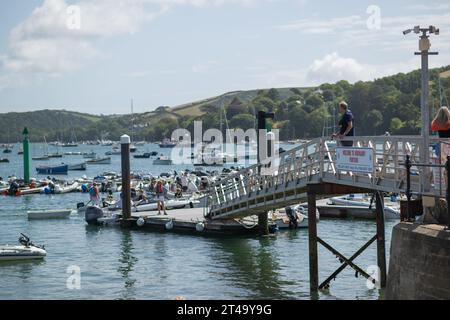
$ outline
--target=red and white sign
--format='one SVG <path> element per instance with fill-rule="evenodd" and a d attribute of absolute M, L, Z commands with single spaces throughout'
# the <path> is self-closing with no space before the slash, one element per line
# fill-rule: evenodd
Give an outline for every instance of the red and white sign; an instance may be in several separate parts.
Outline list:
<path fill-rule="evenodd" d="M 337 147 L 336 150 L 336 166 L 339 171 L 345 171 L 367 173 L 374 173 L 374 152 L 372 148 L 343 147 Z"/>

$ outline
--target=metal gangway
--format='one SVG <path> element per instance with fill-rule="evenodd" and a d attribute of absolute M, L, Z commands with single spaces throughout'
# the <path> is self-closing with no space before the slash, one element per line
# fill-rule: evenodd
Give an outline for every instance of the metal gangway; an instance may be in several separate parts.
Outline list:
<path fill-rule="evenodd" d="M 428 190 L 424 188 L 426 182 L 422 173 L 423 167 L 413 165 L 419 164 L 423 140 L 421 136 L 370 136 L 348 138 L 354 141 L 354 147 L 372 148 L 374 157 L 374 170 L 370 173 L 352 172 L 338 169 L 336 163 L 336 150 L 329 139 L 319 138 L 307 142 L 279 155 L 276 170 L 269 174 L 262 174 L 266 165 L 259 163 L 239 171 L 215 183 L 210 190 L 208 217 L 212 219 L 220 219 L 241 218 L 265 212 L 301 202 L 307 199 L 307 186 L 314 184 L 332 184 L 390 193 L 404 194 L 406 190 L 407 174 L 405 163 L 408 154 L 412 163 L 410 185 L 412 194 L 445 197 L 445 188 L 442 183 L 434 184 L 430 181 Z M 441 141 L 437 138 L 431 138 L 429 151 L 433 162 L 439 163 L 440 154 L 434 155 L 431 146 L 439 146 Z"/>

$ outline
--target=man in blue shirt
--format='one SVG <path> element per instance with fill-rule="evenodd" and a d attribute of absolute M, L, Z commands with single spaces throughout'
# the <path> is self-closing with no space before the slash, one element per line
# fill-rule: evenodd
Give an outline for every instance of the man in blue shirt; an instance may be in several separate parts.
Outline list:
<path fill-rule="evenodd" d="M 353 147 L 353 141 L 345 141 L 345 137 L 354 137 L 354 120 L 352 112 L 350 111 L 346 102 L 342 101 L 339 105 L 339 110 L 342 114 L 342 118 L 339 122 L 339 126 L 340 128 L 339 133 L 332 134 L 332 138 L 337 138 L 341 140 L 341 146 L 349 147 Z"/>

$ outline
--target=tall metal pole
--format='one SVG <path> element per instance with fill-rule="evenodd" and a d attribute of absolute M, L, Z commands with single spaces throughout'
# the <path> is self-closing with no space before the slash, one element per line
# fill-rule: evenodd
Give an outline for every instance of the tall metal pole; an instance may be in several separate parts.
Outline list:
<path fill-rule="evenodd" d="M 24 175 L 24 181 L 27 185 L 30 181 L 30 167 L 29 148 L 29 132 L 27 128 L 25 127 L 22 134 L 23 134 L 23 155 Z"/>
<path fill-rule="evenodd" d="M 420 153 L 421 163 L 428 165 L 430 156 L 429 147 L 430 121 L 428 97 L 429 95 L 429 72 L 428 55 L 437 55 L 437 52 L 429 52 L 431 45 L 429 38 L 429 34 L 439 35 L 439 29 L 434 26 L 430 26 L 427 28 L 420 28 L 420 26 L 415 26 L 414 28 L 403 31 L 404 36 L 412 32 L 419 34 L 421 33 L 419 41 L 419 52 L 415 52 L 415 55 L 421 55 L 421 84 L 422 88 L 421 93 L 421 107 L 422 129 L 422 133 L 421 131 L 423 145 Z M 426 167 L 421 167 L 421 182 L 422 192 L 429 192 L 431 188 L 430 175 L 430 168 Z"/>
<path fill-rule="evenodd" d="M 125 226 L 128 222 L 131 217 L 131 192 L 130 179 L 131 181 L 130 172 L 130 145 L 131 141 L 130 136 L 124 134 L 121 138 L 121 156 L 122 178 L 122 225 Z"/>
<path fill-rule="evenodd" d="M 429 92 L 428 50 L 421 50 L 421 81 L 422 85 L 421 98 L 421 105 L 422 127 L 423 148 L 422 153 L 422 163 L 429 164 L 430 159 L 429 158 L 430 155 L 429 150 L 430 142 L 429 144 L 430 121 L 428 100 Z M 423 187 L 423 191 L 428 192 L 430 189 L 430 171 L 428 167 L 424 167 L 423 170 L 424 176 Z M 424 39 L 429 40 L 425 33 L 421 38 L 421 42 L 423 38 Z"/>

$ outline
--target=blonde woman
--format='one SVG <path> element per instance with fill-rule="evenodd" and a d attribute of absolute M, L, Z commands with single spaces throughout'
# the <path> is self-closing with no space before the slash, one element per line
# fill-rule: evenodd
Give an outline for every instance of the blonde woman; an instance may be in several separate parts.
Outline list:
<path fill-rule="evenodd" d="M 450 111 L 447 106 L 442 106 L 438 111 L 432 123 L 431 129 L 434 131 L 438 131 L 439 137 L 442 138 L 450 138 Z"/>

